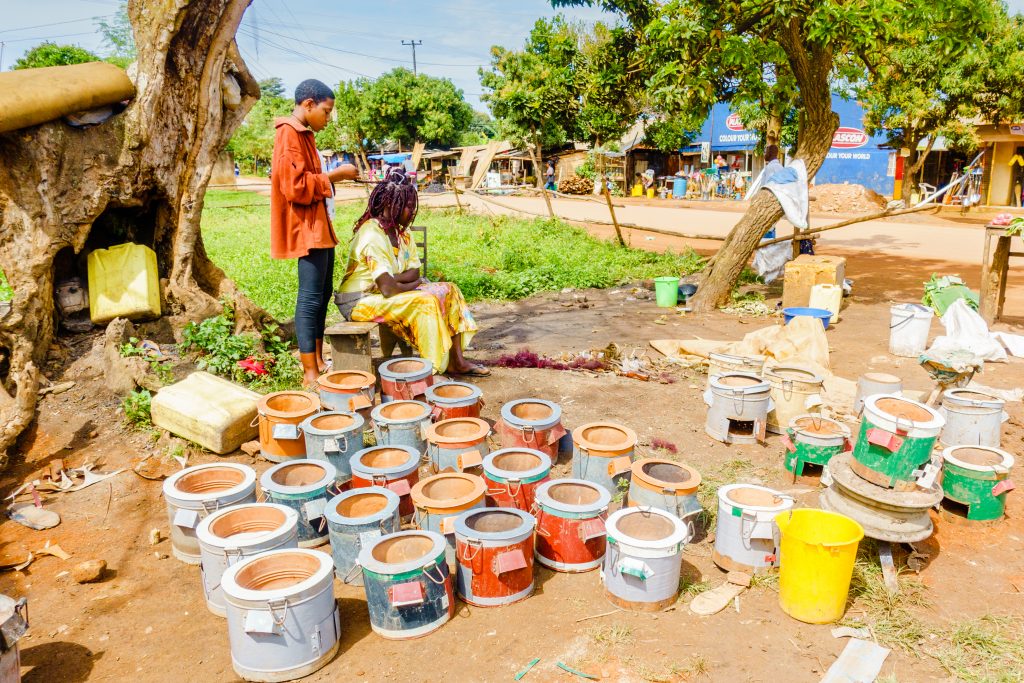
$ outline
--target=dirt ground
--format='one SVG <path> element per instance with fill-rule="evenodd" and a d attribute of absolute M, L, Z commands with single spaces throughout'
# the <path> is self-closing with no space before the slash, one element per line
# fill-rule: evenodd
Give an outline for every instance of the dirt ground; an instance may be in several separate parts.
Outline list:
<path fill-rule="evenodd" d="M 711 617 L 697 617 L 686 609 L 686 597 L 669 612 L 651 615 L 615 611 L 603 596 L 597 572 L 571 576 L 538 569 L 535 596 L 505 608 L 480 609 L 459 604 L 456 617 L 439 631 L 419 640 L 392 642 L 371 633 L 362 589 L 334 583 L 344 633 L 339 656 L 307 680 L 426 681 L 507 681 L 533 657 L 542 659 L 525 681 L 570 680 L 554 666 L 558 660 L 609 680 L 818 681 L 846 644 L 830 635 L 830 627 L 802 624 L 784 614 L 770 585 L 746 591 L 738 605 Z M 169 530 L 160 484 L 127 472 L 79 492 L 44 497 L 46 506 L 60 513 L 63 523 L 49 531 L 33 531 L 5 519 L 0 525 L 0 555 L 6 561 L 53 542 L 72 555 L 69 561 L 42 555 L 25 571 L 0 573 L 0 593 L 29 597 L 31 631 L 21 642 L 24 681 L 234 681 L 224 620 L 207 611 L 202 597 L 199 570 L 171 558 L 168 540 L 150 545 L 150 529 Z M 611 420 L 633 427 L 642 439 L 638 455 L 648 455 L 654 437 L 677 444 L 680 458 L 709 478 L 740 460 L 748 462 L 738 480 L 757 481 L 794 493 L 802 505 L 816 506 L 819 482 L 811 476 L 792 484 L 782 466 L 783 447 L 776 436 L 763 446 L 725 446 L 704 435 L 703 375 L 676 374 L 674 383 L 644 382 L 614 376 L 540 370 L 499 370 L 479 383 L 488 401 L 484 416 L 494 419 L 505 400 L 535 396 L 561 403 L 568 428 L 593 420 Z M 587 291 L 589 307 L 566 307 L 552 294 L 512 304 L 475 307 L 483 331 L 474 344 L 477 357 L 490 358 L 524 348 L 551 354 L 602 347 L 613 341 L 625 348 L 645 349 L 653 337 L 734 339 L 774 320 L 743 319 L 722 313 L 701 317 L 666 316 L 649 301 L 630 301 L 627 290 Z M 1024 495 L 1012 493 L 1006 521 L 989 528 L 962 527 L 937 520 L 937 534 L 918 547 L 930 556 L 921 576 L 930 606 L 914 607 L 914 615 L 930 627 L 988 614 L 1024 614 Z M 102 471 L 129 466 L 139 455 L 167 447 L 120 426 L 117 397 L 107 392 L 102 377 L 41 401 L 39 422 L 0 481 L 4 495 L 58 455 L 70 467 L 99 458 Z M 887 355 L 888 298 L 906 298 L 921 285 L 891 277 L 872 288 L 863 276 L 839 323 L 828 332 L 834 373 L 852 379 L 870 370 L 897 373 L 910 388 L 926 389 L 930 381 L 914 361 Z M 894 649 L 882 672 L 900 681 L 949 680 L 934 659 Z M 684 576 L 717 584 L 725 578 L 710 560 L 711 543 L 705 535 L 684 550 Z M 1024 386 L 1024 360 L 988 365 L 979 380 L 999 389 Z M 105 559 L 110 569 L 101 583 L 78 585 L 66 573 L 74 563 L 93 558 Z M 1004 436 L 1004 448 L 1021 455 L 1024 412 L 1016 402 Z M 88 348 L 87 339 L 61 338 L 68 361 Z M 261 472 L 270 465 L 237 452 L 225 459 L 250 464 Z M 885 265 L 860 260 L 854 275 Z M 217 460 L 217 455 L 194 454 L 188 464 Z M 562 463 L 555 476 L 567 476 L 568 463 Z M 57 381 L 64 370 L 51 367 L 51 377 Z"/>

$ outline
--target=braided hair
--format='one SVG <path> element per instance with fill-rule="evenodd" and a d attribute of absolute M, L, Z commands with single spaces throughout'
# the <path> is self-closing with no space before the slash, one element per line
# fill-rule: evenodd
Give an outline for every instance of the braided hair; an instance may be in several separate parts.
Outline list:
<path fill-rule="evenodd" d="M 375 186 L 369 197 L 366 209 L 353 226 L 353 234 L 366 222 L 372 218 L 377 220 L 381 227 L 393 242 L 397 240 L 397 236 L 406 230 L 409 226 L 399 223 L 399 219 L 407 209 L 412 211 L 408 223 L 412 223 L 418 211 L 418 196 L 416 185 L 403 168 L 395 167 L 389 169 L 384 179 Z"/>

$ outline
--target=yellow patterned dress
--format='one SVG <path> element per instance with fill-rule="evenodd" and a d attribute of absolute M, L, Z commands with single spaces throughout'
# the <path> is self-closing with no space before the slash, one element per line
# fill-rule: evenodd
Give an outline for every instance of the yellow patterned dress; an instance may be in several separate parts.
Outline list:
<path fill-rule="evenodd" d="M 375 220 L 369 220 L 357 231 L 351 240 L 346 271 L 336 297 L 341 312 L 350 321 L 375 322 L 387 325 L 395 335 L 415 348 L 422 357 L 431 361 L 438 372 L 444 372 L 447 368 L 453 335 L 462 334 L 463 347 L 467 346 L 478 328 L 461 292 L 455 283 L 422 283 L 416 290 L 402 293 L 386 298 L 380 292 L 375 279 L 385 272 L 395 277 L 407 270 L 421 267 L 412 238 L 408 231 L 399 236 L 399 247 L 393 247 L 384 231 Z"/>

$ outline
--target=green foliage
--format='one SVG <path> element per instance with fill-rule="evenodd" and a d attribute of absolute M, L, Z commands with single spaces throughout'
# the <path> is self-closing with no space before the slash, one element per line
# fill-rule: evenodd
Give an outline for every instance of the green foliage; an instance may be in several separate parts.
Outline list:
<path fill-rule="evenodd" d="M 98 56 L 80 47 L 71 45 L 59 45 L 52 42 L 46 41 L 28 51 L 21 58 L 17 59 L 11 69 L 15 70 L 66 65 L 101 61 Z"/>
<path fill-rule="evenodd" d="M 8 281 L 4 272 L 0 269 L 0 301 L 11 301 L 13 298 L 13 290 Z"/>
<path fill-rule="evenodd" d="M 516 300 L 544 291 L 572 288 L 608 287 L 668 273 L 688 274 L 700 269 L 704 261 L 694 251 L 661 254 L 638 249 L 622 249 L 613 243 L 593 238 L 584 229 L 549 220 L 527 220 L 422 209 L 416 223 L 427 227 L 430 248 L 429 273 L 432 279 L 456 282 L 468 299 Z M 208 191 L 202 221 L 203 240 L 208 254 L 253 300 L 279 319 L 293 316 L 297 287 L 294 261 L 270 259 L 266 232 L 270 211 L 265 205 L 244 208 L 218 209 L 218 205 L 251 203 L 253 194 L 244 192 Z M 362 205 L 338 205 L 335 226 L 341 241 L 333 282 L 339 284 L 344 273 L 349 232 L 342 226 L 351 225 L 362 211 Z"/>
<path fill-rule="evenodd" d="M 1024 234 L 1024 217 L 1017 217 L 1013 219 L 1007 227 L 1006 234 L 1010 236 L 1018 236 Z M 2 273 L 0 273 L 0 300 L 3 300 L 3 287 L 4 283 L 2 277 Z"/>
<path fill-rule="evenodd" d="M 1008 17 L 1001 0 L 980 0 L 972 4 L 971 30 L 965 34 L 969 49 L 951 51 L 942 30 L 959 30 L 955 27 L 943 26 L 944 5 L 938 3 L 932 8 L 939 30 L 896 45 L 866 73 L 861 72 L 851 88 L 865 107 L 865 128 L 872 133 L 884 132 L 893 148 L 907 148 L 911 153 L 905 161 L 906 197 L 914 187 L 913 177 L 922 167 L 931 147 L 922 143 L 943 136 L 957 147 L 969 152 L 977 145 L 972 120 L 978 117 L 993 121 L 1016 117 L 1024 111 L 1024 98 L 1019 87 L 1011 86 L 1024 68 L 1024 19 Z"/>
<path fill-rule="evenodd" d="M 252 108 L 243 123 L 236 131 L 228 144 L 228 148 L 234 155 L 240 166 L 248 172 L 258 173 L 260 166 L 269 167 L 273 149 L 273 143 L 275 132 L 274 121 L 276 117 L 289 115 L 293 108 L 293 101 L 271 93 L 275 89 L 271 87 Z"/>
<path fill-rule="evenodd" d="M 436 78 L 423 74 L 415 75 L 406 68 L 397 68 L 376 79 L 363 93 L 364 128 L 370 138 L 377 141 L 395 140 L 410 148 L 417 140 L 433 146 L 447 146 L 455 144 L 462 133 L 468 129 L 473 118 L 473 110 L 464 100 L 462 92 L 448 79 Z"/>
<path fill-rule="evenodd" d="M 938 660 L 944 669 L 958 680 L 967 683 L 1009 683 L 1024 680 L 1024 639 L 1020 638 L 1024 630 L 1024 620 L 1017 616 L 987 614 L 980 617 L 962 621 L 934 635 L 940 644 L 937 652 L 928 652 Z"/>
<path fill-rule="evenodd" d="M 266 326 L 260 335 L 249 333 L 234 334 L 234 310 L 228 300 L 222 301 L 224 310 L 221 314 L 197 323 L 191 322 L 183 328 L 181 350 L 194 353 L 196 366 L 201 369 L 243 383 L 256 391 L 270 391 L 301 386 L 301 365 L 291 352 L 289 343 L 281 338 L 277 325 Z M 260 375 L 243 368 L 239 363 L 246 360 L 255 360 L 264 366 L 268 374 Z"/>
<path fill-rule="evenodd" d="M 121 357 L 141 357 L 149 364 L 150 368 L 154 373 L 162 384 L 170 384 L 173 380 L 173 374 L 169 359 L 156 357 L 150 354 L 146 349 L 139 346 L 140 339 L 131 336 L 127 342 L 119 346 L 119 353 Z"/>
<path fill-rule="evenodd" d="M 278 77 L 269 77 L 258 81 L 259 89 L 260 87 L 261 97 L 269 97 L 286 99 L 286 90 L 282 79 Z"/>
<path fill-rule="evenodd" d="M 137 53 L 133 31 L 128 14 L 127 2 L 122 1 L 112 20 L 100 19 L 97 23 L 97 31 L 103 35 L 103 43 L 108 51 L 107 61 L 125 68 L 136 59 Z"/>
<path fill-rule="evenodd" d="M 480 69 L 481 83 L 486 92 L 483 97 L 499 122 L 503 135 L 519 144 L 538 144 L 542 147 L 558 146 L 569 140 L 586 140 L 596 144 L 620 137 L 637 116 L 636 100 L 623 94 L 623 85 L 627 79 L 629 37 L 626 32 L 597 23 L 591 31 L 578 24 L 570 24 L 560 15 L 552 19 L 538 19 L 522 50 L 511 50 L 498 46 L 492 47 L 491 70 Z"/>
<path fill-rule="evenodd" d="M 151 412 L 151 404 L 152 396 L 150 392 L 145 389 L 130 391 L 122 400 L 121 406 L 124 416 L 125 423 L 137 429 L 143 429 L 152 427 Z"/>

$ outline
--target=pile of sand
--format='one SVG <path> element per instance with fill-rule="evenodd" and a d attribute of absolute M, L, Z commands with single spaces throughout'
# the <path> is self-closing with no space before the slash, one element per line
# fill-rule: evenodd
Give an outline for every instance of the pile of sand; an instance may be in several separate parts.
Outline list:
<path fill-rule="evenodd" d="M 812 212 L 822 212 L 852 214 L 860 214 L 875 213 L 886 208 L 887 201 L 883 196 L 859 184 L 821 184 L 810 188 L 810 208 Z"/>

